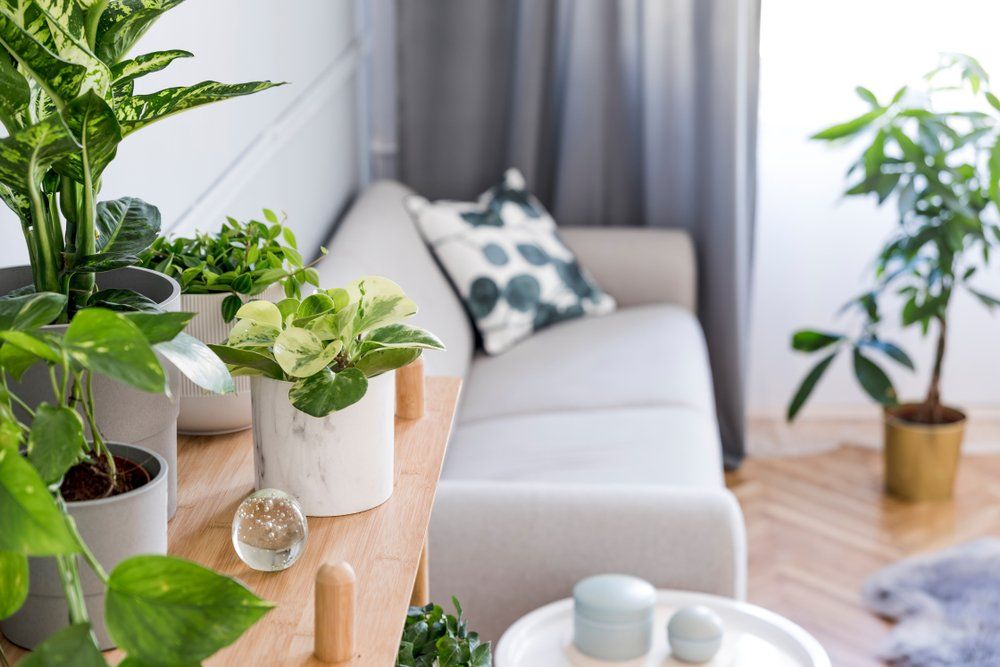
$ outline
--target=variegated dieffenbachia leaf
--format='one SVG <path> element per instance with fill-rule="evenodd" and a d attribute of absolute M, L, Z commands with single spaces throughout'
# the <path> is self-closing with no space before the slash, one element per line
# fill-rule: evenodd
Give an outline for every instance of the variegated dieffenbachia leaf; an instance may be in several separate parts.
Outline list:
<path fill-rule="evenodd" d="M 192 57 L 192 53 L 182 50 L 167 50 L 144 54 L 131 59 L 125 60 L 113 66 L 111 70 L 114 85 L 116 86 L 153 72 L 159 71 L 165 68 L 176 59 Z"/>
<path fill-rule="evenodd" d="M 184 0 L 110 0 L 107 8 L 101 16 L 96 33 L 96 55 L 108 65 L 113 65 L 121 61 L 138 40 L 163 13 L 180 4 Z"/>
<path fill-rule="evenodd" d="M 53 49 L 60 59 L 85 67 L 87 72 L 80 91 L 82 93 L 93 90 L 102 97 L 106 95 L 111 83 L 111 74 L 108 66 L 92 52 L 87 41 L 84 8 L 78 0 L 15 0 L 21 7 L 36 6 L 46 18 Z M 6 0 L 9 4 L 13 0 Z"/>
<path fill-rule="evenodd" d="M 86 66 L 62 59 L 56 54 L 46 19 L 36 8 L 27 8 L 23 14 L 13 10 L 11 1 L 0 3 L 0 42 L 18 62 L 58 105 L 64 105 L 79 95 L 89 74 Z M 33 20 L 27 20 L 30 15 L 34 16 Z"/>
<path fill-rule="evenodd" d="M 17 131 L 25 124 L 27 111 L 31 96 L 30 89 L 27 81 L 19 71 L 6 52 L 0 52 L 0 120 L 10 133 Z"/>
<path fill-rule="evenodd" d="M 78 146 L 57 116 L 52 116 L 0 140 L 0 181 L 16 192 L 24 193 L 29 191 L 29 184 L 38 181 L 44 172 L 57 161 L 78 150 Z"/>
<path fill-rule="evenodd" d="M 154 122 L 189 109 L 224 100 L 251 94 L 284 84 L 267 81 L 250 82 L 238 84 L 225 84 L 213 81 L 206 81 L 191 86 L 169 88 L 150 94 L 133 96 L 115 100 L 115 112 L 123 131 L 123 135 L 127 135 Z"/>
<path fill-rule="evenodd" d="M 99 178 L 103 171 L 116 155 L 117 147 L 122 138 L 121 130 L 113 111 L 106 101 L 92 90 L 72 101 L 63 115 L 65 122 L 75 139 L 86 152 L 87 164 L 83 163 L 84 151 L 80 150 L 68 155 L 55 165 L 56 170 L 71 177 L 78 182 L 84 182 L 84 168 L 89 169 L 91 178 L 95 180 Z"/>
<path fill-rule="evenodd" d="M 100 202 L 97 207 L 96 232 L 96 246 L 98 251 L 112 254 L 137 255 L 148 247 L 158 235 L 161 225 L 161 215 L 157 207 L 136 197 L 124 197 L 116 200 Z"/>
<path fill-rule="evenodd" d="M 28 196 L 24 193 L 14 189 L 4 183 L 0 183 L 0 198 L 22 221 L 27 220 L 30 214 L 30 201 Z"/>

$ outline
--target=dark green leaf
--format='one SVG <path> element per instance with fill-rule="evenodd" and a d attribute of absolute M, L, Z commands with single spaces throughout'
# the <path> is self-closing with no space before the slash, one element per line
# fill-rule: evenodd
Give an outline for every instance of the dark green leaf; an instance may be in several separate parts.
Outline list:
<path fill-rule="evenodd" d="M 187 312 L 125 312 L 123 316 L 137 326 L 149 343 L 153 345 L 172 340 L 184 330 L 195 314 Z"/>
<path fill-rule="evenodd" d="M 156 344 L 156 350 L 171 362 L 190 380 L 199 387 L 218 394 L 232 393 L 235 389 L 233 380 L 225 365 L 209 347 L 199 340 L 185 333 L 179 333 L 172 340 Z"/>
<path fill-rule="evenodd" d="M 123 289 L 105 289 L 94 293 L 88 300 L 88 306 L 102 308 L 125 313 L 130 312 L 158 313 L 162 311 L 157 303 L 145 296 L 131 290 Z"/>
<path fill-rule="evenodd" d="M 366 394 L 368 382 L 364 374 L 356 368 L 348 368 L 336 374 L 327 367 L 311 376 L 297 380 L 289 391 L 289 400 L 297 409 L 314 417 L 323 417 L 335 411 L 344 409 L 360 400 Z"/>
<path fill-rule="evenodd" d="M 130 558 L 118 564 L 110 575 L 105 605 L 107 626 L 110 634 L 129 655 L 159 665 L 201 661 L 230 644 L 272 608 L 272 604 L 259 598 L 237 581 L 191 562 L 168 556 L 143 555 Z"/>
<path fill-rule="evenodd" d="M 158 208 L 135 197 L 126 197 L 111 201 L 102 201 L 97 205 L 96 234 L 97 250 L 102 253 L 113 255 L 137 255 L 146 250 L 157 237 L 161 226 L 161 216 Z"/>
<path fill-rule="evenodd" d="M 280 366 L 271 357 L 249 350 L 222 345 L 211 344 L 207 346 L 225 363 L 235 367 L 255 370 L 267 377 L 274 379 L 284 379 L 284 374 Z"/>
<path fill-rule="evenodd" d="M 107 667 L 106 661 L 94 642 L 89 624 L 81 623 L 68 626 L 57 632 L 40 645 L 20 663 L 18 667 Z"/>
<path fill-rule="evenodd" d="M 0 298 L 0 330 L 5 329 L 28 330 L 44 326 L 51 323 L 61 315 L 67 304 L 67 298 L 63 294 L 48 292 L 41 292 L 15 297 L 8 297 Z"/>
<path fill-rule="evenodd" d="M 59 482 L 68 469 L 81 460 L 86 446 L 82 419 L 75 410 L 64 406 L 54 406 L 44 403 L 37 407 L 28 439 L 28 458 L 44 481 L 50 485 Z"/>
<path fill-rule="evenodd" d="M 28 561 L 25 555 L 18 553 L 6 551 L 0 551 L 0 591 L 0 620 L 9 617 L 19 609 L 27 597 L 28 589 Z"/>
<path fill-rule="evenodd" d="M 873 121 L 877 119 L 885 113 L 885 109 L 880 108 L 868 112 L 858 117 L 846 122 L 832 126 L 813 135 L 811 138 L 818 140 L 833 140 L 848 137 L 858 133 L 868 127 Z"/>
<path fill-rule="evenodd" d="M 842 340 L 845 336 L 838 334 L 834 334 L 811 330 L 799 330 L 793 334 L 791 345 L 793 349 L 806 352 L 813 352 L 822 349 Z"/>
<path fill-rule="evenodd" d="M 988 191 L 990 197 L 996 206 L 1000 208 L 1000 138 L 998 138 L 996 143 L 993 147 L 989 159 L 989 186 Z"/>
<path fill-rule="evenodd" d="M 854 369 L 855 375 L 859 383 L 868 395 L 881 404 L 890 406 L 896 404 L 896 393 L 890 379 L 880 367 L 864 355 L 856 348 L 853 355 Z"/>
<path fill-rule="evenodd" d="M 910 357 L 899 347 L 891 343 L 876 339 L 864 339 L 859 341 L 859 345 L 879 350 L 891 358 L 895 361 L 911 370 L 915 370 L 914 364 Z"/>
<path fill-rule="evenodd" d="M 79 551 L 79 544 L 69 530 L 62 514 L 38 473 L 23 457 L 8 449 L 0 449 L 0 550 L 35 556 L 44 556 L 75 553 Z"/>
<path fill-rule="evenodd" d="M 367 377 L 371 378 L 407 365 L 420 356 L 422 350 L 418 348 L 406 347 L 397 347 L 385 348 L 381 347 L 367 351 L 355 362 L 355 367 Z"/>
<path fill-rule="evenodd" d="M 1000 300 L 990 295 L 966 286 L 967 290 L 972 294 L 986 306 L 991 310 L 1000 304 Z"/>
<path fill-rule="evenodd" d="M 238 295 L 231 294 L 224 299 L 221 305 L 221 311 L 224 322 L 230 322 L 234 319 L 237 312 L 243 304 L 242 300 Z"/>
<path fill-rule="evenodd" d="M 836 351 L 827 356 L 811 369 L 798 388 L 789 405 L 786 418 L 789 422 L 793 420 L 801 409 L 819 381 L 836 356 Z"/>
<path fill-rule="evenodd" d="M 166 390 L 166 375 L 151 346 L 139 328 L 122 314 L 98 308 L 89 308 L 76 313 L 64 336 L 64 346 L 71 357 L 84 368 L 97 372 L 144 391 L 161 393 Z"/>

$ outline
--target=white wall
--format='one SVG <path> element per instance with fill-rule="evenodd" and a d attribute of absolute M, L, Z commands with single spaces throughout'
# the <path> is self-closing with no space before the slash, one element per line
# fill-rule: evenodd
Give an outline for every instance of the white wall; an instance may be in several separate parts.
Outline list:
<path fill-rule="evenodd" d="M 164 15 L 136 47 L 135 53 L 180 47 L 196 54 L 194 58 L 176 61 L 169 69 L 142 79 L 137 89 L 143 92 L 210 79 L 228 82 L 263 79 L 290 82 L 287 86 L 192 111 L 162 121 L 127 138 L 119 148 L 119 156 L 105 173 L 102 200 L 132 194 L 159 206 L 166 229 L 214 228 L 228 212 L 238 217 L 258 214 L 263 206 L 287 212 L 303 246 L 321 243 L 335 217 L 359 182 L 357 69 L 365 53 L 365 41 L 356 36 L 355 0 L 296 0 L 290 3 L 267 0 L 190 0 Z M 16 219 L 5 210 L 0 215 L 0 266 L 23 262 L 26 257 Z"/>
<path fill-rule="evenodd" d="M 790 332 L 802 326 L 836 327 L 835 310 L 867 285 L 869 263 L 895 223 L 893 205 L 879 211 L 871 200 L 842 199 L 844 170 L 857 153 L 852 146 L 838 149 L 806 140 L 816 130 L 864 112 L 865 107 L 852 90 L 862 84 L 884 97 L 936 65 L 938 51 L 962 51 L 979 58 L 1000 84 L 1000 46 L 995 29 L 1000 23 L 1000 3 L 984 0 L 846 0 L 815 2 L 796 0 L 763 0 L 759 154 L 759 194 L 749 396 L 750 418 L 781 419 L 792 392 L 815 359 L 789 351 Z M 946 400 L 972 409 L 1000 408 L 1000 322 L 963 294 L 953 303 L 952 328 L 944 386 Z M 837 362 L 803 413 L 804 420 L 833 415 L 876 417 L 877 411 L 855 386 L 847 357 Z M 912 336 L 897 337 L 895 327 L 885 327 L 885 337 L 902 341 L 917 363 L 919 373 L 892 373 L 903 398 L 923 393 L 929 361 L 929 345 Z M 995 266 L 981 286 L 1000 295 L 1000 275 Z"/>

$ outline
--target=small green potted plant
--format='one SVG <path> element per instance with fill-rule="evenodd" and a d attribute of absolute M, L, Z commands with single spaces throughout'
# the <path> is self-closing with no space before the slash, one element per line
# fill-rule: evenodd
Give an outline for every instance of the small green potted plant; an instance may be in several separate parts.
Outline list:
<path fill-rule="evenodd" d="M 166 655 L 172 664 L 195 664 L 234 640 L 271 607 L 237 582 L 188 561 L 167 557 L 167 461 L 142 446 L 106 441 L 96 423 L 93 378 L 102 375 L 144 392 L 165 393 L 168 375 L 155 354 L 156 341 L 170 341 L 187 323 L 190 313 L 122 313 L 93 307 L 79 312 L 63 333 L 42 328 L 65 308 L 66 294 L 38 293 L 0 300 L 0 524 L 0 627 L 10 641 L 36 651 L 21 665 L 106 664 L 98 650 L 121 646 L 134 664 L 162 664 Z M 31 407 L 10 388 L 7 377 L 17 377 L 34 364 L 48 368 L 54 400 Z"/>
<path fill-rule="evenodd" d="M 371 276 L 356 280 L 346 287 L 319 291 L 300 301 L 291 297 L 276 303 L 254 300 L 241 307 L 226 344 L 210 346 L 237 376 L 251 375 L 256 480 L 257 488 L 279 488 L 297 497 L 308 516 L 335 516 L 367 510 L 389 499 L 393 486 L 395 370 L 416 360 L 425 349 L 444 350 L 442 343 L 433 334 L 401 322 L 416 313 L 416 306 L 397 284 L 386 278 Z"/>
<path fill-rule="evenodd" d="M 205 343 L 218 343 L 225 340 L 236 312 L 251 296 L 277 302 L 283 296 L 301 298 L 302 287 L 307 284 L 319 285 L 318 273 L 312 264 L 306 266 L 297 248 L 294 232 L 272 211 L 264 208 L 263 221 L 253 220 L 242 222 L 229 217 L 217 233 L 197 233 L 190 237 L 160 237 L 140 255 L 141 265 L 174 278 L 181 287 L 181 310 L 196 313 L 186 332 Z M 182 378 L 177 392 L 180 398 L 178 429 L 181 433 L 208 435 L 248 429 L 251 421 L 249 378 L 236 380 L 234 393 L 218 395 Z"/>
<path fill-rule="evenodd" d="M 1000 300 L 976 287 L 975 278 L 989 267 L 992 252 L 1000 237 L 996 208 L 1000 205 L 1000 144 L 997 131 L 1000 100 L 990 91 L 988 75 L 974 58 L 958 54 L 945 54 L 941 66 L 927 75 L 921 92 L 904 87 L 882 102 L 866 88 L 856 89 L 870 109 L 858 117 L 819 132 L 813 139 L 835 143 L 864 136 L 867 143 L 848 174 L 855 177 L 847 196 L 875 196 L 880 205 L 895 198 L 900 223 L 875 259 L 872 286 L 841 309 L 859 319 L 859 332 L 855 335 L 812 330 L 798 330 L 791 339 L 794 350 L 823 355 L 797 389 L 788 409 L 788 419 L 793 420 L 840 351 L 851 355 L 855 377 L 864 391 L 884 407 L 886 488 L 891 494 L 910 500 L 940 500 L 951 496 L 966 419 L 963 411 L 942 402 L 941 386 L 952 297 L 962 289 L 992 311 Z M 928 389 L 921 402 L 900 403 L 892 382 L 877 360 L 881 356 L 912 371 L 915 367 L 908 354 L 880 334 L 886 323 L 882 306 L 885 297 L 900 301 L 899 325 L 936 337 Z M 953 106 L 958 93 L 964 93 L 968 107 Z"/>
<path fill-rule="evenodd" d="M 0 296 L 31 291 L 65 294 L 68 298 L 55 323 L 66 326 L 79 311 L 94 306 L 124 311 L 176 310 L 180 292 L 174 280 L 136 266 L 137 256 L 159 235 L 160 215 L 156 207 L 132 196 L 99 202 L 103 175 L 124 138 L 167 117 L 206 104 L 259 92 L 276 85 L 266 81 L 232 84 L 209 81 L 144 93 L 136 92 L 136 81 L 193 54 L 177 49 L 128 56 L 134 45 L 164 12 L 180 4 L 180 0 L 97 0 L 89 2 L 55 2 L 51 0 L 22 0 L 0 4 L 0 120 L 8 134 L 0 140 L 0 198 L 17 215 L 28 251 L 31 266 L 0 268 Z M 97 378 L 95 391 L 99 397 L 97 421 L 110 438 L 146 444 L 169 459 L 176 447 L 177 402 L 166 396 L 148 397 Z M 224 387 L 216 382 L 206 382 L 205 365 L 212 357 L 194 338 L 175 340 L 171 358 L 190 377 L 216 391 Z M 51 398 L 45 375 L 25 375 L 22 398 L 32 404 Z"/>
<path fill-rule="evenodd" d="M 491 643 L 481 642 L 477 633 L 469 631 L 459 601 L 453 597 L 452 601 L 458 617 L 445 613 L 441 606 L 432 603 L 422 607 L 411 607 L 407 615 L 395 667 L 426 667 L 432 665 L 450 665 L 456 667 L 492 667 Z"/>

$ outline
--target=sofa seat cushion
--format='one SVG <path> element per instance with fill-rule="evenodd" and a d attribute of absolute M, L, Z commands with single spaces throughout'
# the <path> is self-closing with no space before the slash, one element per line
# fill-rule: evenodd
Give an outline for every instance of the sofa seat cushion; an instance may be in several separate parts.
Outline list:
<path fill-rule="evenodd" d="M 603 317 L 585 318 L 555 325 L 537 333 L 506 353 L 497 357 L 475 356 L 467 378 L 459 423 L 467 426 L 495 418 L 554 412 L 570 412 L 579 417 L 589 411 L 615 408 L 668 407 L 693 410 L 714 427 L 715 413 L 709 361 L 703 335 L 697 319 L 688 311 L 673 305 L 650 305 L 623 309 Z"/>
<path fill-rule="evenodd" d="M 473 424 L 460 425 L 452 437 L 442 476 L 446 479 L 564 483 L 645 484 L 722 488 L 723 480 L 718 428 L 715 421 L 701 409 L 679 404 L 673 405 L 568 410 L 543 414 L 527 414 L 479 421 Z"/>

